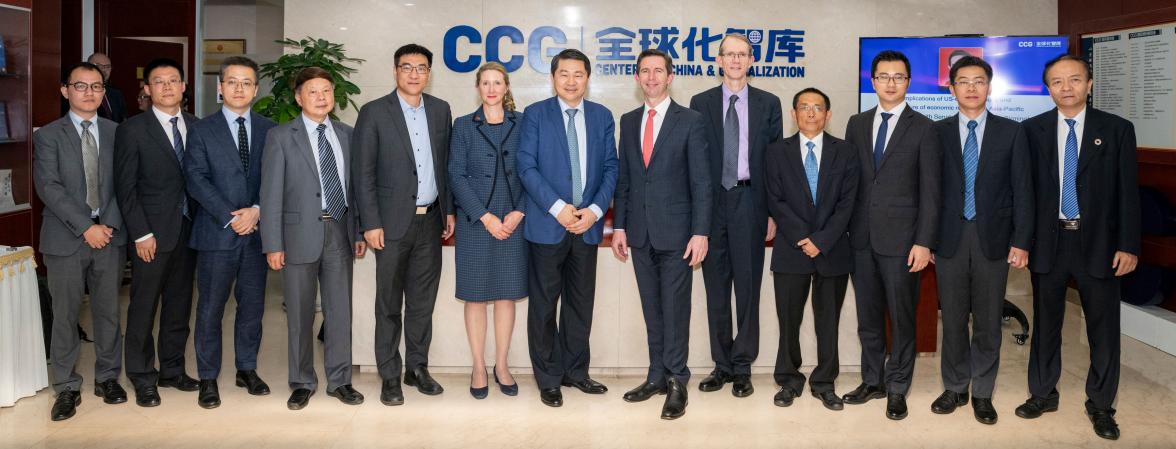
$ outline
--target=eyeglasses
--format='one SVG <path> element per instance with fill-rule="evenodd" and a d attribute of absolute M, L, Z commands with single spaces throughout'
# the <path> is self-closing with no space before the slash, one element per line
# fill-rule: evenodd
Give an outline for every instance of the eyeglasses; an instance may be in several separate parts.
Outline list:
<path fill-rule="evenodd" d="M 171 79 L 167 80 L 159 79 L 155 79 L 150 81 L 151 85 L 157 88 L 161 88 L 165 86 L 177 87 L 183 84 L 183 81 L 178 79 Z"/>
<path fill-rule="evenodd" d="M 82 82 L 77 82 L 66 84 L 69 86 L 76 92 L 82 93 L 88 90 L 98 93 L 105 91 L 105 87 L 104 83 L 97 83 L 89 84 Z"/>
<path fill-rule="evenodd" d="M 881 84 L 888 84 L 892 82 L 897 85 L 904 84 L 910 78 L 904 74 L 881 74 L 874 77 L 874 81 L 875 80 Z"/>
<path fill-rule="evenodd" d="M 989 84 L 987 80 L 982 80 L 978 79 L 976 80 L 958 80 L 953 83 L 956 87 L 965 88 L 974 87 L 978 89 L 986 88 Z"/>
<path fill-rule="evenodd" d="M 807 112 L 812 111 L 812 112 L 821 113 L 826 110 L 825 106 L 819 105 L 800 104 L 795 108 L 799 111 L 803 112 Z"/>
<path fill-rule="evenodd" d="M 752 54 L 745 52 L 727 52 L 720 55 L 725 57 L 738 60 L 739 59 L 744 59 L 749 58 Z"/>
<path fill-rule="evenodd" d="M 223 83 L 227 90 L 233 91 L 239 88 L 246 91 L 250 90 L 256 86 L 254 82 L 249 80 L 239 81 L 235 79 L 224 80 Z"/>
<path fill-rule="evenodd" d="M 398 67 L 399 72 L 406 75 L 415 72 L 420 75 L 427 75 L 430 71 L 430 67 L 426 65 L 422 65 L 414 66 L 410 64 L 403 64 Z"/>

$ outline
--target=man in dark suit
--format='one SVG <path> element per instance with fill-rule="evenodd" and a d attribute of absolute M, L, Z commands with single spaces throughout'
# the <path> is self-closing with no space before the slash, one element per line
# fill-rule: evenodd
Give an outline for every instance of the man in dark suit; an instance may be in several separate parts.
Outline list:
<path fill-rule="evenodd" d="M 1033 255 L 1030 265 L 1034 290 L 1033 333 L 1028 374 L 1030 398 L 1015 410 L 1017 415 L 1028 420 L 1058 409 L 1059 395 L 1056 386 L 1061 374 L 1061 333 L 1065 312 L 1067 282 L 1075 282 L 1084 314 L 1091 359 L 1086 384 L 1086 411 L 1098 436 L 1116 440 L 1120 435 L 1113 406 L 1118 387 L 1120 368 L 1120 278 L 1136 269 L 1141 246 L 1141 214 L 1138 190 L 1135 132 L 1132 123 L 1120 117 L 1086 106 L 1092 82 L 1090 66 L 1081 58 L 1064 54 L 1046 64 L 1042 77 L 1057 108 L 1024 121 L 1031 151 L 1037 201 Z"/>
<path fill-rule="evenodd" d="M 711 355 L 717 366 L 699 385 L 701 392 L 719 391 L 725 383 L 733 382 L 732 392 L 735 397 L 746 397 L 754 392 L 750 377 L 750 366 L 758 356 L 759 340 L 759 298 L 761 290 L 765 241 L 776 234 L 775 223 L 769 216 L 765 198 L 764 157 L 766 145 L 782 138 L 782 113 L 779 97 L 748 85 L 747 71 L 755 59 L 750 42 L 743 34 L 730 34 L 721 39 L 718 58 L 723 72 L 723 84 L 693 96 L 689 107 L 703 114 L 706 122 L 714 200 L 709 243 L 709 255 L 702 264 L 706 292 Z M 735 293 L 736 333 L 732 333 L 732 285 Z"/>
<path fill-rule="evenodd" d="M 615 257 L 624 263 L 632 253 L 649 344 L 650 366 L 645 383 L 626 393 L 624 399 L 630 402 L 644 401 L 655 394 L 668 394 L 661 413 L 662 419 L 675 419 L 684 415 L 688 397 L 686 387 L 690 374 L 687 364 L 693 268 L 706 258 L 713 196 L 702 114 L 675 103 L 669 96 L 669 88 L 674 78 L 672 60 L 665 52 L 648 48 L 638 56 L 636 80 L 644 94 L 644 105 L 621 117 L 619 171 L 615 199 L 612 249 Z"/>
<path fill-rule="evenodd" d="M 334 106 L 334 80 L 328 72 L 316 66 L 301 70 L 294 80 L 295 99 L 303 110 L 299 117 L 269 130 L 263 155 L 260 193 L 262 250 L 271 269 L 281 271 L 287 312 L 288 348 L 288 381 L 292 392 L 287 402 L 290 411 L 305 408 L 319 385 L 314 366 L 313 326 L 317 293 L 321 293 L 325 334 L 323 355 L 328 394 L 349 405 L 363 404 L 364 396 L 352 387 L 351 303 L 353 260 L 366 254 L 366 246 L 358 234 L 350 177 L 352 128 L 328 117 Z"/>
<path fill-rule="evenodd" d="M 432 318 L 441 272 L 441 241 L 452 235 L 455 222 L 454 207 L 447 180 L 448 147 L 452 120 L 449 103 L 422 92 L 429 82 L 432 53 L 421 45 L 409 44 L 399 48 L 394 55 L 397 87 L 394 92 L 364 105 L 357 120 L 352 172 L 364 238 L 377 256 L 375 349 L 378 369 L 382 381 L 381 402 L 388 406 L 404 404 L 400 382 L 401 370 L 405 368 L 404 383 L 429 396 L 443 393 L 443 387 L 433 379 L 428 370 L 428 354 L 432 333 Z M 399 350 L 402 330 L 406 346 L 403 364 Z"/>
<path fill-rule="evenodd" d="M 98 112 L 99 116 L 121 124 L 126 118 L 127 114 L 125 97 L 121 91 L 109 83 L 112 70 L 112 62 L 106 54 L 102 53 L 94 53 L 86 60 L 96 66 L 101 70 L 103 78 L 103 82 L 107 84 L 105 94 L 102 99 Z"/>
<path fill-rule="evenodd" d="M 198 405 L 213 409 L 221 404 L 217 382 L 222 358 L 222 324 L 226 304 L 232 292 L 237 304 L 234 325 L 236 384 L 254 395 L 270 394 L 269 386 L 256 374 L 257 354 L 261 339 L 267 269 L 257 228 L 260 215 L 260 185 L 262 153 L 267 132 L 277 124 L 249 110 L 257 91 L 258 64 L 248 58 L 235 56 L 224 59 L 220 68 L 220 89 L 225 106 L 192 127 L 184 164 L 188 192 L 200 206 L 194 220 L 190 247 L 197 251 L 197 287 L 199 294 L 196 311 L 195 345 L 200 383 Z"/>
<path fill-rule="evenodd" d="M 907 416 L 906 396 L 912 380 L 915 354 L 915 311 L 918 300 L 919 274 L 930 261 L 939 221 L 941 154 L 939 140 L 931 120 L 910 108 L 905 101 L 911 71 L 908 59 L 900 52 L 885 50 L 873 57 L 871 70 L 873 87 L 878 96 L 879 106 L 850 117 L 845 138 L 857 150 L 861 169 L 856 202 L 849 230 L 851 244 L 854 250 L 854 272 L 852 278 L 856 297 L 858 332 L 862 347 L 862 384 L 843 398 L 848 404 L 860 404 L 876 398 L 887 397 L 886 417 L 897 421 Z M 887 361 L 885 322 L 889 315 L 892 344 Z"/>
<path fill-rule="evenodd" d="M 618 174 L 614 125 L 611 112 L 602 105 L 585 100 L 592 66 L 586 55 L 576 49 L 567 49 L 556 55 L 551 62 L 552 81 L 556 96 L 531 105 L 526 109 L 521 133 L 517 169 L 526 194 L 524 236 L 530 243 L 528 335 L 530 355 L 542 403 L 554 407 L 562 406 L 561 385 L 574 387 L 588 394 L 604 394 L 608 388 L 588 376 L 590 357 L 589 339 L 595 294 L 597 247 L 603 236 L 602 219 L 612 200 Z M 557 308 L 562 297 L 563 305 L 557 327 Z"/>
<path fill-rule="evenodd" d="M 50 348 L 50 369 L 57 397 L 51 411 L 51 420 L 58 421 L 73 417 L 80 402 L 82 378 L 75 370 L 81 347 L 77 325 L 83 298 L 88 286 L 93 328 L 94 353 L 94 393 L 110 405 L 126 402 L 128 396 L 118 381 L 122 365 L 120 330 L 119 290 L 125 258 L 126 234 L 111 180 L 114 168 L 114 143 L 117 124 L 97 116 L 104 86 L 99 68 L 89 63 L 77 63 L 63 71 L 60 93 L 71 105 L 67 115 L 34 132 L 34 186 L 44 208 L 39 249 L 45 262 L 54 320 Z"/>
<path fill-rule="evenodd" d="M 792 104 L 792 116 L 799 130 L 797 134 L 769 145 L 765 159 L 767 206 L 777 225 L 771 268 L 773 275 L 780 334 L 774 377 L 780 388 L 772 400 L 776 406 L 787 407 L 799 396 L 806 378 L 799 370 L 802 363 L 798 336 L 811 285 L 814 325 L 818 348 L 818 362 L 809 381 L 811 393 L 829 410 L 843 410 L 842 400 L 835 394 L 834 383 L 839 371 L 838 344 L 838 325 L 854 256 L 846 234 L 857 193 L 859 162 L 854 148 L 844 141 L 825 133 L 824 129 L 831 115 L 829 97 L 817 88 L 806 88 L 795 94 Z"/>
<path fill-rule="evenodd" d="M 949 71 L 950 89 L 958 104 L 960 113 L 935 123 L 943 152 L 941 181 L 942 201 L 939 237 L 935 253 L 942 324 L 941 374 L 945 390 L 930 406 L 934 413 L 947 414 L 968 403 L 970 384 L 974 416 L 981 423 L 994 424 L 998 417 L 991 400 L 999 364 L 1002 314 L 1009 267 L 1024 268 L 1029 260 L 1034 204 L 1028 142 L 1019 123 L 991 113 L 986 108 L 993 68 L 982 59 L 969 55 L 959 59 Z M 971 319 L 971 339 L 969 343 L 969 315 Z"/>
<path fill-rule="evenodd" d="M 132 258 L 132 278 L 125 337 L 125 362 L 127 375 L 135 387 L 137 404 L 146 407 L 157 406 L 160 402 L 157 387 L 170 387 L 185 391 L 196 391 L 199 383 L 185 373 L 185 352 L 189 334 L 195 254 L 188 246 L 196 203 L 187 196 L 182 166 L 188 130 L 196 121 L 195 117 L 181 110 L 182 95 L 185 89 L 181 65 L 173 60 L 157 59 L 145 66 L 145 90 L 152 98 L 153 105 L 150 112 L 137 115 L 119 126 L 115 143 L 115 187 L 129 238 L 135 241 L 135 252 Z M 159 369 L 155 369 L 156 347 L 152 336 L 157 309 L 160 314 L 158 351 Z"/>

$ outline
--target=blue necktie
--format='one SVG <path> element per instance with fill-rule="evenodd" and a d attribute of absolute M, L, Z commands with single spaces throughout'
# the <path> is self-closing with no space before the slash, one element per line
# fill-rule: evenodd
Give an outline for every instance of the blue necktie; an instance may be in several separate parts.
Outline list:
<path fill-rule="evenodd" d="M 179 117 L 171 117 L 170 122 L 172 127 L 173 145 L 173 150 L 180 166 L 183 170 L 184 152 L 184 143 L 178 125 Z M 185 217 L 189 217 L 189 213 L 187 201 L 187 196 L 185 195 L 182 201 L 182 212 Z"/>
<path fill-rule="evenodd" d="M 963 164 L 965 180 L 964 203 L 963 213 L 966 219 L 970 220 L 974 219 L 976 214 L 975 197 L 975 185 L 979 156 L 979 151 L 975 129 L 979 124 L 974 120 L 970 120 L 967 124 L 968 132 L 963 150 Z"/>
<path fill-rule="evenodd" d="M 806 176 L 812 197 L 813 204 L 816 205 L 819 164 L 814 153 L 815 143 L 810 141 L 805 144 L 808 149 L 804 164 Z"/>
<path fill-rule="evenodd" d="M 326 203 L 326 212 L 337 221 L 346 210 L 344 196 L 338 172 L 333 150 L 325 134 L 326 124 L 319 124 L 316 129 L 318 133 L 317 143 L 319 155 L 319 167 Z"/>
<path fill-rule="evenodd" d="M 1061 199 L 1061 211 L 1064 217 L 1068 219 L 1075 219 L 1080 213 L 1077 193 L 1076 188 L 1076 180 L 1078 160 L 1078 145 L 1075 130 L 1076 121 L 1072 119 L 1065 119 L 1066 124 L 1070 127 L 1067 135 L 1065 147 L 1063 169 Z"/>
<path fill-rule="evenodd" d="M 583 186 L 583 182 L 581 178 L 578 143 L 578 135 L 575 123 L 575 116 L 578 111 L 577 109 L 568 109 L 565 112 L 569 118 L 566 129 L 566 133 L 569 152 L 569 156 L 571 171 L 573 207 L 579 208 L 580 203 L 582 202 Z"/>
<path fill-rule="evenodd" d="M 894 115 L 891 113 L 881 112 L 882 120 L 878 130 L 874 146 L 874 166 L 876 171 L 880 168 L 886 143 L 886 138 L 888 130 L 888 120 Z"/>

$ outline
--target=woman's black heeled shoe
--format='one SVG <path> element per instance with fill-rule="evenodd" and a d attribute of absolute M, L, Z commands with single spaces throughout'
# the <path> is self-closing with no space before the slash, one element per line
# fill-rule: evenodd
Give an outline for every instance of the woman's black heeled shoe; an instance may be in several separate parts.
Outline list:
<path fill-rule="evenodd" d="M 489 391 L 488 385 L 480 388 L 475 388 L 471 386 L 469 389 L 471 394 L 474 398 L 478 400 L 485 399 L 488 395 L 488 389 Z M 472 382 L 472 375 L 471 380 Z"/>
<path fill-rule="evenodd" d="M 505 385 L 500 382 L 497 374 L 496 367 L 494 367 L 494 378 L 495 382 L 499 385 L 502 393 L 508 396 L 516 396 L 518 393 L 518 387 L 517 383 L 510 385 Z"/>

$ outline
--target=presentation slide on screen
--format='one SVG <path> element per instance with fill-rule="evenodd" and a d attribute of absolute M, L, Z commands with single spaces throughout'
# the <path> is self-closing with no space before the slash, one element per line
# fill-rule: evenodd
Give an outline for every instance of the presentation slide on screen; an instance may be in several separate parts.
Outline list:
<path fill-rule="evenodd" d="M 1135 125 L 1138 146 L 1176 149 L 1176 99 L 1173 74 L 1176 69 L 1176 23 L 1160 25 L 1083 36 L 1081 40 L 1082 52 L 1091 64 L 1094 75 L 1092 98 L 1093 107 L 1125 117 Z"/>
<path fill-rule="evenodd" d="M 1054 105 L 1041 79 L 1042 68 L 1045 62 L 1065 52 L 1069 45 L 1065 36 L 1031 36 L 1027 37 L 940 37 L 918 38 L 860 38 L 859 111 L 866 111 L 879 104 L 871 80 L 871 62 L 876 54 L 884 50 L 902 51 L 910 60 L 912 72 L 907 97 L 907 105 L 936 121 L 959 113 L 956 102 L 949 90 L 949 71 L 951 64 L 968 55 L 981 57 L 993 66 L 994 74 L 990 84 L 989 110 L 997 114 L 1017 121 L 1021 121 L 1051 109 Z"/>

